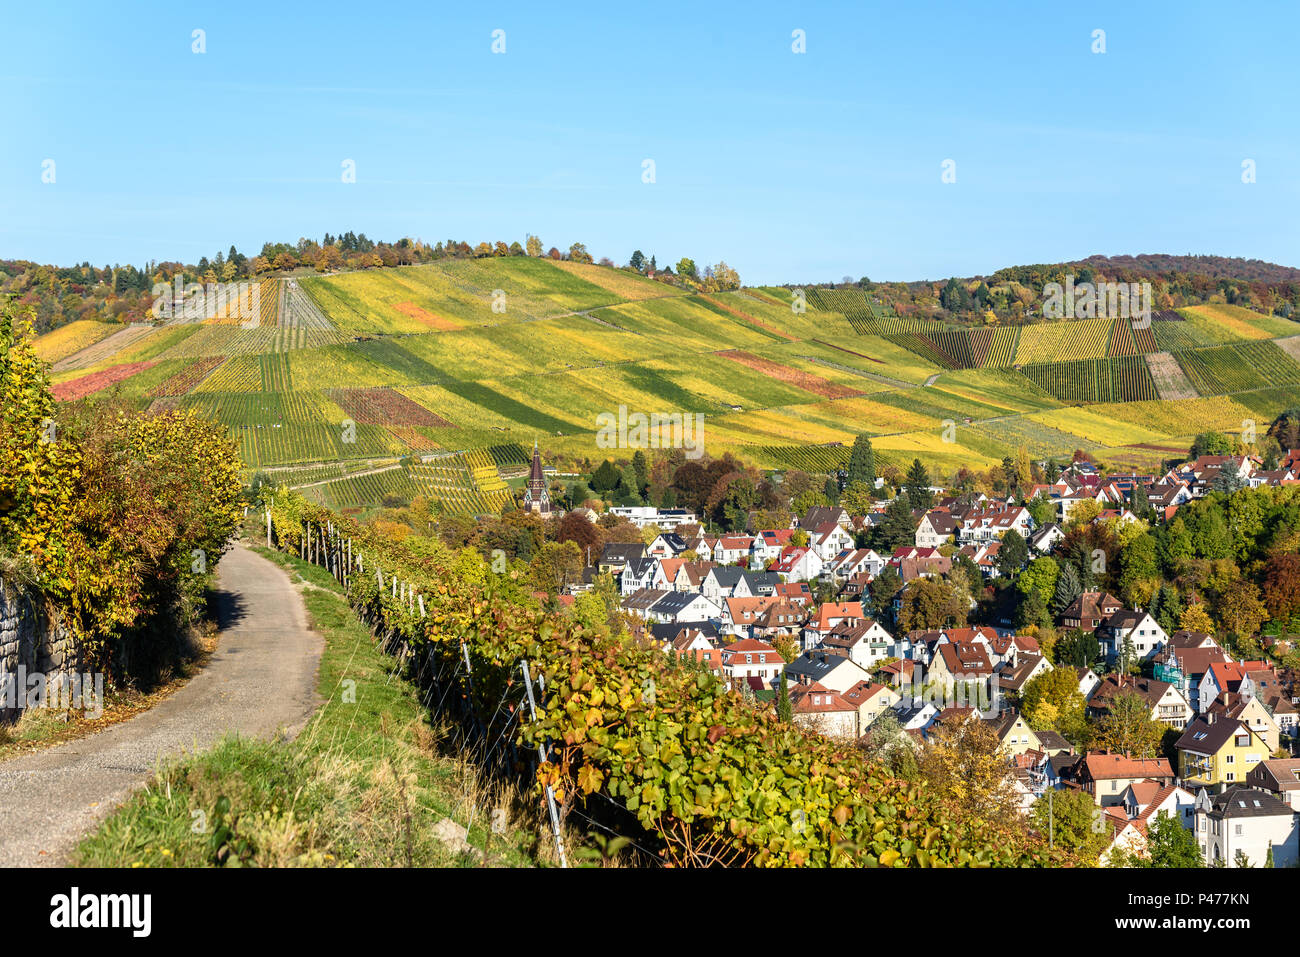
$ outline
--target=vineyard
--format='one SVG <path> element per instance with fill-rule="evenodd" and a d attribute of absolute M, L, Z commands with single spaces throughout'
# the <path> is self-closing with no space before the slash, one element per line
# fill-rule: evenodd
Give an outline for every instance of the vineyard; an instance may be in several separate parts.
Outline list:
<path fill-rule="evenodd" d="M 1152 352 L 1145 357 L 1160 398 L 1168 400 L 1195 398 L 1198 394 L 1173 355 L 1167 352 Z"/>
<path fill-rule="evenodd" d="M 341 508 L 373 504 L 384 495 L 424 495 L 459 513 L 495 512 L 510 496 L 500 476 L 525 467 L 534 438 L 545 456 L 604 457 L 595 440 L 599 415 L 626 407 L 631 412 L 704 415 L 705 451 L 714 456 L 730 450 L 768 467 L 826 473 L 842 468 L 855 435 L 872 434 L 879 462 L 908 467 L 914 457 L 939 470 L 995 464 L 1019 444 L 1041 455 L 1067 454 L 1076 447 L 1124 457 L 1185 440 L 1201 423 L 1186 416 L 1156 413 L 1199 395 L 1249 394 L 1234 406 L 1256 417 L 1288 394 L 1300 405 L 1300 370 L 1293 341 L 1269 339 L 1300 325 L 1228 306 L 1200 307 L 1155 314 L 1148 328 L 1107 318 L 965 328 L 901 315 L 862 289 L 805 288 L 806 312 L 791 289 L 771 287 L 700 293 L 669 286 L 623 270 L 510 257 L 263 281 L 256 327 L 221 320 L 121 327 L 74 323 L 42 338 L 37 347 L 60 364 L 53 377 L 60 397 L 118 393 L 126 402 L 154 408 L 193 408 L 227 426 L 249 469 L 286 469 L 320 502 Z M 1102 418 L 1062 408 L 1083 403 L 1108 410 Z M 395 467 L 403 456 L 428 459 L 421 465 Z M 1136 403 L 1141 422 L 1120 414 Z M 497 289 L 505 311 L 493 311 Z"/>
<path fill-rule="evenodd" d="M 34 344 L 34 350 L 39 357 L 50 363 L 56 363 L 73 355 L 123 330 L 124 326 L 90 320 L 77 320 L 60 327 L 37 339 Z"/>
<path fill-rule="evenodd" d="M 1043 390 L 1065 402 L 1100 402 L 1139 401 L 1159 398 L 1158 393 L 1147 364 L 1141 356 L 1125 356 L 1028 365 L 1022 367 L 1020 371 Z"/>
<path fill-rule="evenodd" d="M 1174 357 L 1197 391 L 1203 395 L 1223 394 L 1254 389 L 1267 385 L 1283 385 L 1300 384 L 1300 366 L 1273 342 L 1266 340 L 1241 344 L 1175 352 Z"/>
<path fill-rule="evenodd" d="M 152 361 L 116 365 L 103 370 L 74 378 L 53 385 L 52 392 L 56 401 L 72 401 L 86 397 L 117 384 L 128 378 L 152 367 L 156 363 Z"/>
<path fill-rule="evenodd" d="M 359 423 L 385 426 L 447 428 L 454 427 L 451 423 L 388 386 L 358 389 L 331 389 L 327 395 L 351 418 Z"/>
<path fill-rule="evenodd" d="M 221 357 L 208 357 L 189 364 L 180 372 L 173 375 L 147 393 L 147 397 L 180 396 L 190 392 L 224 361 Z"/>
<path fill-rule="evenodd" d="M 292 378 L 290 368 L 290 356 L 286 353 L 272 353 L 259 356 L 259 365 L 261 376 L 261 392 L 292 392 Z"/>
<path fill-rule="evenodd" d="M 847 467 L 851 448 L 843 446 L 771 446 L 738 446 L 743 457 L 766 467 L 780 469 L 793 469 L 815 474 L 831 474 Z"/>

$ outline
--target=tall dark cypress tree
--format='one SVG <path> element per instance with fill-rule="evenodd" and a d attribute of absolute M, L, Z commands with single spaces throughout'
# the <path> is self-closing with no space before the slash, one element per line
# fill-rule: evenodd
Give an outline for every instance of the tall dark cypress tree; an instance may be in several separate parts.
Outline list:
<path fill-rule="evenodd" d="M 788 692 L 788 687 L 786 674 L 783 669 L 781 673 L 779 688 L 777 694 L 777 711 L 778 719 L 786 723 L 792 722 L 792 708 Z"/>
<path fill-rule="evenodd" d="M 874 453 L 868 434 L 862 433 L 856 437 L 853 445 L 848 467 L 847 484 L 851 485 L 858 481 L 865 483 L 869 489 L 874 489 L 876 477 L 874 462 Z"/>

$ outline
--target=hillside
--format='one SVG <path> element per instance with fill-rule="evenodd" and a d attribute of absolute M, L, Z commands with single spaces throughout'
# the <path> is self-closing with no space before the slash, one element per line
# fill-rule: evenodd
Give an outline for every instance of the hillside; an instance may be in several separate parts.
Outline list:
<path fill-rule="evenodd" d="M 626 270 L 530 257 L 463 260 L 263 282 L 261 320 L 251 329 L 229 319 L 127 327 L 110 339 L 93 323 L 60 329 L 37 340 L 38 351 L 57 362 L 53 378 L 59 398 L 116 393 L 136 406 L 193 407 L 229 426 L 246 463 L 336 509 L 425 494 L 454 511 L 496 511 L 509 495 L 499 471 L 517 469 L 536 439 L 547 457 L 579 464 L 620 456 L 596 441 L 601 413 L 695 413 L 703 416 L 703 449 L 712 456 L 729 450 L 765 468 L 795 467 L 822 473 L 842 466 L 854 434 L 870 432 L 880 464 L 904 468 L 916 456 L 943 476 L 963 467 L 988 467 L 1024 446 L 1036 457 L 1067 457 L 1080 448 L 1111 464 L 1156 465 L 1205 428 L 1239 432 L 1247 420 L 1263 422 L 1300 401 L 1300 368 L 1295 359 L 1300 323 L 1221 303 L 1160 312 L 1148 329 L 1101 319 L 973 329 L 898 315 L 862 289 L 810 289 L 805 312 L 793 310 L 791 291 L 777 287 L 694 295 Z"/>

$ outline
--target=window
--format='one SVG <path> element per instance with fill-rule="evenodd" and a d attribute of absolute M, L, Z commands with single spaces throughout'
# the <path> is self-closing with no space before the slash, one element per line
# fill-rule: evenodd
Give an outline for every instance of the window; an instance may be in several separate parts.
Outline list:
<path fill-rule="evenodd" d="M 1240 837 L 1243 833 L 1243 824 L 1236 824 L 1234 828 L 1234 834 Z"/>

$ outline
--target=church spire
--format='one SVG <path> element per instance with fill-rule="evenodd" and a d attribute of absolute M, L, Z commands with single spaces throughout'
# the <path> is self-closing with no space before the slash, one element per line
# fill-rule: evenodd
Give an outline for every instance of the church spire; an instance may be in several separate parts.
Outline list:
<path fill-rule="evenodd" d="M 551 507 L 536 437 L 527 487 L 525 492 L 524 501 L 525 508 L 541 514 L 550 514 Z"/>

